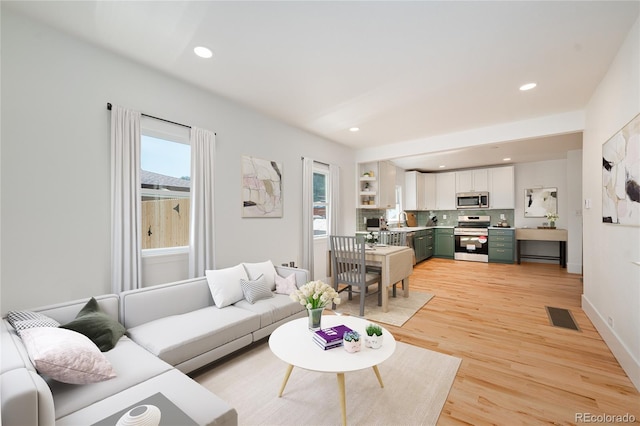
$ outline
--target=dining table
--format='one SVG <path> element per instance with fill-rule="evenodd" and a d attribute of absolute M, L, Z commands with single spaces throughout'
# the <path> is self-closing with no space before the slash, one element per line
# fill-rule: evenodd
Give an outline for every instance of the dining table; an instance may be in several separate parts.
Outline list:
<path fill-rule="evenodd" d="M 403 297 L 409 297 L 409 278 L 413 271 L 413 258 L 414 254 L 413 249 L 406 246 L 376 245 L 365 249 L 365 261 L 368 266 L 374 266 L 381 269 L 381 286 L 383 290 L 381 300 L 383 312 L 389 312 L 389 295 L 388 288 L 397 283 L 402 282 L 403 292 Z M 330 252 L 328 252 L 327 273 L 328 278 L 332 276 L 331 271 Z"/>

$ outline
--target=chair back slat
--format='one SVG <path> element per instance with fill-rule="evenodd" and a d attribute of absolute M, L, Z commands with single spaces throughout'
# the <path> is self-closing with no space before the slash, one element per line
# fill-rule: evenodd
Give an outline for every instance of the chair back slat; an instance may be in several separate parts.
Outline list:
<path fill-rule="evenodd" d="M 363 242 L 358 242 L 355 236 L 330 236 L 331 260 L 334 279 L 337 284 L 361 284 L 365 282 L 366 271 L 365 264 L 365 246 Z"/>
<path fill-rule="evenodd" d="M 380 231 L 378 239 L 379 243 L 388 245 L 399 246 L 406 246 L 406 233 L 399 231 Z"/>

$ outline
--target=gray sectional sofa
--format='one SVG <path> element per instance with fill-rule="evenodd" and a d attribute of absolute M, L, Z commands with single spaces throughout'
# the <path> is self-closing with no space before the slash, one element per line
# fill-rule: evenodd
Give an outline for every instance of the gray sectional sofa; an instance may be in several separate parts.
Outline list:
<path fill-rule="evenodd" d="M 59 382 L 39 373 L 31 359 L 23 341 L 6 319 L 1 322 L 0 395 L 2 404 L 1 425 L 91 425 L 110 417 L 119 416 L 158 393 L 197 424 L 237 424 L 238 420 L 235 409 L 185 375 L 267 336 L 282 323 L 306 315 L 304 307 L 290 299 L 288 295 L 272 292 L 271 296 L 250 302 L 244 298 L 219 308 L 214 301 L 210 281 L 203 277 L 123 292 L 119 295 L 106 295 L 95 297 L 102 312 L 119 321 L 126 329 L 126 335 L 120 338 L 113 349 L 102 353 L 111 364 L 117 376 L 108 380 L 85 384 L 71 384 Z M 31 310 L 65 324 L 73 320 L 86 303 L 86 299 Z M 284 277 L 294 275 L 297 286 L 308 282 L 308 271 L 296 268 L 275 267 L 276 275 Z"/>

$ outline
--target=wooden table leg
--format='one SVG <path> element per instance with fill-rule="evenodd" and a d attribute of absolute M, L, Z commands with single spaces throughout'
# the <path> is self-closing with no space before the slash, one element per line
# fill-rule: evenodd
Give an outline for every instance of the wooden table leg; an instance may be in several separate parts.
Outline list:
<path fill-rule="evenodd" d="M 381 388 L 384 388 L 384 385 L 378 368 L 376 364 L 375 366 L 372 367 L 380 384 Z"/>
<path fill-rule="evenodd" d="M 280 389 L 278 396 L 281 397 L 284 391 L 285 387 L 287 383 L 293 368 L 293 365 L 289 364 L 287 369 L 285 373 L 285 376 Z"/>
<path fill-rule="evenodd" d="M 337 373 L 337 377 L 339 392 L 340 401 L 342 417 L 342 424 L 345 426 L 347 425 L 346 416 L 346 397 L 345 382 L 345 378 L 344 373 Z"/>
<path fill-rule="evenodd" d="M 409 277 L 407 277 L 402 280 L 404 293 L 404 298 L 409 297 Z"/>
<path fill-rule="evenodd" d="M 383 264 L 382 271 L 381 279 L 382 281 L 381 285 L 382 295 L 382 310 L 385 314 L 389 309 L 388 305 L 389 297 L 389 293 L 388 295 L 390 285 L 389 280 L 389 273 L 388 269 Z"/>

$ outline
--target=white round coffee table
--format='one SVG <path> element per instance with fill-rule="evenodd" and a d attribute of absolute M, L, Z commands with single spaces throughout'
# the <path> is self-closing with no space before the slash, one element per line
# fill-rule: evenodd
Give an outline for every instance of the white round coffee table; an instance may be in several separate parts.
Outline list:
<path fill-rule="evenodd" d="M 383 327 L 383 345 L 378 349 L 372 349 L 364 346 L 365 327 L 372 322 L 361 318 L 351 316 L 323 315 L 322 320 L 322 329 L 343 324 L 360 333 L 362 344 L 361 352 L 349 353 L 342 347 L 324 350 L 312 341 L 312 333 L 308 328 L 308 318 L 302 318 L 291 321 L 280 326 L 272 333 L 269 339 L 269 345 L 272 352 L 280 359 L 289 364 L 279 393 L 281 397 L 294 366 L 312 371 L 327 373 L 336 373 L 337 377 L 342 415 L 342 423 L 346 425 L 346 395 L 344 373 L 372 367 L 381 386 L 384 387 L 381 376 L 377 367 L 394 353 L 396 346 L 396 342 L 392 334 Z"/>

